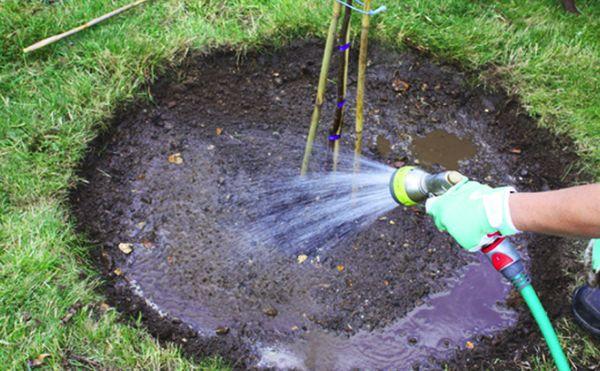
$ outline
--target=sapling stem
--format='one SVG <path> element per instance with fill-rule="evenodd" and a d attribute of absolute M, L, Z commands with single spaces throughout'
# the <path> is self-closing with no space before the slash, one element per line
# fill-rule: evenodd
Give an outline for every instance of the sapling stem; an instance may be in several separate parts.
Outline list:
<path fill-rule="evenodd" d="M 328 31 L 324 53 L 320 73 L 316 99 L 315 102 L 313 111 L 303 159 L 301 167 L 301 175 L 305 175 L 308 169 L 308 166 L 317 129 L 324 98 L 325 91 L 327 82 L 327 78 L 333 46 L 335 39 L 335 33 L 342 6 L 339 2 L 333 0 L 333 13 Z"/>
<path fill-rule="evenodd" d="M 350 41 L 350 22 L 352 9 L 346 6 L 344 10 L 344 15 L 341 28 L 338 37 L 338 45 L 347 47 L 343 52 L 338 54 L 338 60 L 337 93 L 337 104 L 332 125 L 329 136 L 333 135 L 337 136 L 337 140 L 330 140 L 329 144 L 333 151 L 333 162 L 332 167 L 335 172 L 337 169 L 339 156 L 340 138 L 343 128 L 345 105 L 345 100 L 346 96 L 348 71 L 350 48 L 348 45 Z M 352 6 L 352 0 L 348 0 L 347 3 Z"/>
<path fill-rule="evenodd" d="M 370 17 L 368 14 L 363 14 L 361 24 L 360 48 L 359 52 L 358 71 L 357 85 L 356 102 L 356 120 L 355 131 L 356 137 L 355 141 L 354 172 L 360 172 L 360 157 L 362 149 L 362 139 L 364 116 L 364 103 L 365 79 L 367 60 L 368 34 L 369 29 Z M 364 11 L 367 12 L 370 10 L 370 0 L 364 0 Z"/>

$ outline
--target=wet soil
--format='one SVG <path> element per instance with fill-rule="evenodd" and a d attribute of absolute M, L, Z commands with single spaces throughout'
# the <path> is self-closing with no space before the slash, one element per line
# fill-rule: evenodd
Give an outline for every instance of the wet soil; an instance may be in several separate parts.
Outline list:
<path fill-rule="evenodd" d="M 229 51 L 194 56 L 149 87 L 153 97 L 153 104 L 135 103 L 119 111 L 110 130 L 92 144 L 79 174 L 85 179 L 70 196 L 78 226 L 99 246 L 94 254 L 107 279 L 107 292 L 113 303 L 126 313 L 142 313 L 147 327 L 161 339 L 179 342 L 192 355 L 220 354 L 240 368 L 260 364 L 259 347 L 306 338 L 317 332 L 343 338 L 386 329 L 422 305 L 431 294 L 444 291 L 461 276 L 460 268 L 478 259 L 460 250 L 449 237 L 437 231 L 428 217 L 419 209 L 397 208 L 351 240 L 343 240 L 330 251 L 312 252 L 306 265 L 284 251 L 260 250 L 242 253 L 237 245 L 245 223 L 252 222 L 253 208 L 242 201 L 252 179 L 279 176 L 281 168 L 298 169 L 312 109 L 322 50 L 319 41 L 299 41 L 280 50 L 268 50 L 239 56 Z M 420 162 L 431 171 L 451 164 L 472 178 L 496 185 L 512 184 L 521 190 L 541 190 L 560 187 L 573 180 L 572 169 L 576 159 L 570 143 L 558 140 L 523 113 L 516 99 L 468 85 L 468 76 L 453 66 L 434 63 L 424 56 L 411 52 L 398 53 L 373 45 L 367 75 L 366 121 L 363 141 L 365 156 L 391 164 Z M 460 350 L 465 345 L 455 344 L 454 360 L 418 361 L 427 368 L 448 361 L 451 367 L 499 367 L 488 362 L 499 357 L 509 369 L 541 343 L 529 317 L 523 314 L 516 329 L 486 337 L 473 337 L 476 349 Z M 516 242 L 531 255 L 533 282 L 551 316 L 563 314 L 567 300 L 567 278 L 562 275 L 565 263 L 557 251 L 568 248 L 568 241 L 550 237 L 522 236 Z M 329 86 L 317 141 L 324 147 L 335 107 L 334 87 Z M 327 156 L 317 151 L 311 162 L 313 170 L 327 168 Z M 355 65 L 351 65 L 348 105 L 354 107 Z M 414 149 L 424 143 L 445 144 L 426 156 Z M 353 136 L 347 127 L 341 137 L 343 147 L 352 148 Z M 441 133 L 445 139 L 427 140 L 430 133 Z M 346 122 L 353 123 L 354 117 L 351 109 Z M 311 365 L 310 360 L 295 365 Z"/>

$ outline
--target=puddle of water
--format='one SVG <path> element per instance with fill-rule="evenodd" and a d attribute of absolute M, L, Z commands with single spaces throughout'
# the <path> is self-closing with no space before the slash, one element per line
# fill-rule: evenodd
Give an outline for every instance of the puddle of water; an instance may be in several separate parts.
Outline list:
<path fill-rule="evenodd" d="M 297 343 L 261 349 L 260 353 L 262 357 L 259 366 L 270 367 L 292 367 L 300 369 L 334 369 L 339 370 L 358 369 L 381 369 L 406 368 L 416 363 L 428 363 L 433 356 L 438 360 L 449 359 L 457 349 L 465 349 L 467 340 L 477 345 L 474 337 L 478 335 L 492 335 L 517 323 L 517 314 L 514 310 L 499 306 L 511 288 L 481 255 L 479 263 L 474 263 L 463 268 L 462 276 L 449 282 L 451 288 L 446 292 L 433 295 L 422 304 L 391 325 L 381 330 L 369 332 L 361 331 L 349 339 L 317 331 L 313 331 Z"/>
<path fill-rule="evenodd" d="M 387 158 L 391 152 L 391 142 L 382 135 L 378 135 L 376 138 L 376 148 L 379 155 L 383 158 Z"/>
<path fill-rule="evenodd" d="M 432 165 L 437 164 L 441 165 L 447 169 L 458 169 L 459 165 L 459 161 L 469 159 L 476 155 L 478 149 L 473 142 L 467 138 L 462 139 L 455 135 L 442 130 L 435 130 L 423 137 L 418 137 L 413 139 L 411 150 L 418 159 L 425 165 Z"/>

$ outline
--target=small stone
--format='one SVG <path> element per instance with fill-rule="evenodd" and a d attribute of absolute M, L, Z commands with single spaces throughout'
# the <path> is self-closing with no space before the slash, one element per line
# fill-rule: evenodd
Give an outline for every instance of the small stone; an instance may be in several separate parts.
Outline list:
<path fill-rule="evenodd" d="M 175 153 L 168 156 L 168 162 L 170 163 L 179 165 L 183 163 L 183 160 L 180 153 Z"/>
<path fill-rule="evenodd" d="M 291 330 L 294 331 L 298 331 L 299 329 L 299 327 L 295 325 L 291 327 Z"/>
<path fill-rule="evenodd" d="M 216 135 L 218 136 L 222 134 L 223 130 L 223 128 L 217 127 L 215 130 Z"/>
<path fill-rule="evenodd" d="M 124 253 L 125 254 L 130 254 L 133 250 L 132 244 L 130 243 L 119 243 L 118 247 L 120 251 Z"/>
<path fill-rule="evenodd" d="M 383 282 L 385 286 L 389 286 L 390 285 L 390 281 L 386 280 L 383 281 Z"/>
<path fill-rule="evenodd" d="M 390 220 L 389 223 L 389 224 L 394 225 L 396 224 L 394 220 Z"/>
<path fill-rule="evenodd" d="M 401 80 L 402 79 L 395 78 L 392 82 L 392 89 L 396 92 L 405 92 L 410 88 L 410 84 L 405 81 Z"/>
<path fill-rule="evenodd" d="M 230 329 L 228 327 L 222 326 L 220 326 L 216 328 L 215 331 L 217 335 L 227 335 L 229 333 Z"/>
<path fill-rule="evenodd" d="M 114 269 L 113 273 L 118 276 L 121 276 L 123 273 L 121 269 L 119 268 L 115 268 L 117 269 Z"/>
<path fill-rule="evenodd" d="M 344 265 L 339 264 L 339 265 L 336 266 L 336 268 L 339 272 L 343 272 L 345 269 Z"/>
<path fill-rule="evenodd" d="M 474 345 L 471 341 L 467 341 L 465 345 L 467 349 L 474 349 Z"/>
<path fill-rule="evenodd" d="M 297 260 L 299 264 L 301 264 L 308 259 L 308 256 L 304 254 L 300 254 L 302 255 L 298 255 Z"/>
<path fill-rule="evenodd" d="M 213 150 L 215 149 L 215 145 L 211 144 L 207 146 L 208 151 L 209 150 Z"/>
<path fill-rule="evenodd" d="M 523 151 L 519 148 L 515 147 L 509 150 L 510 153 L 515 154 L 521 154 L 522 152 Z"/>
<path fill-rule="evenodd" d="M 274 317 L 278 315 L 278 311 L 274 308 L 272 307 L 268 307 L 270 308 L 265 308 L 263 311 L 264 314 L 271 317 Z"/>
<path fill-rule="evenodd" d="M 167 107 L 170 108 L 172 108 L 176 106 L 177 104 L 177 102 L 175 101 L 170 101 L 167 103 Z"/>

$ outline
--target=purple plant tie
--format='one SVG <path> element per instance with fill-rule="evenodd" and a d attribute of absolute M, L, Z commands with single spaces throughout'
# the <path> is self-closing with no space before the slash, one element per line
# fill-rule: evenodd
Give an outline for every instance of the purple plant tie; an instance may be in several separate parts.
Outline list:
<path fill-rule="evenodd" d="M 344 51 L 350 48 L 351 44 L 350 42 L 348 43 L 347 43 L 343 45 L 338 46 L 339 51 Z"/>
<path fill-rule="evenodd" d="M 341 135 L 339 134 L 331 134 L 333 135 L 329 135 L 329 138 L 328 136 L 329 141 L 335 141 L 341 138 Z"/>

